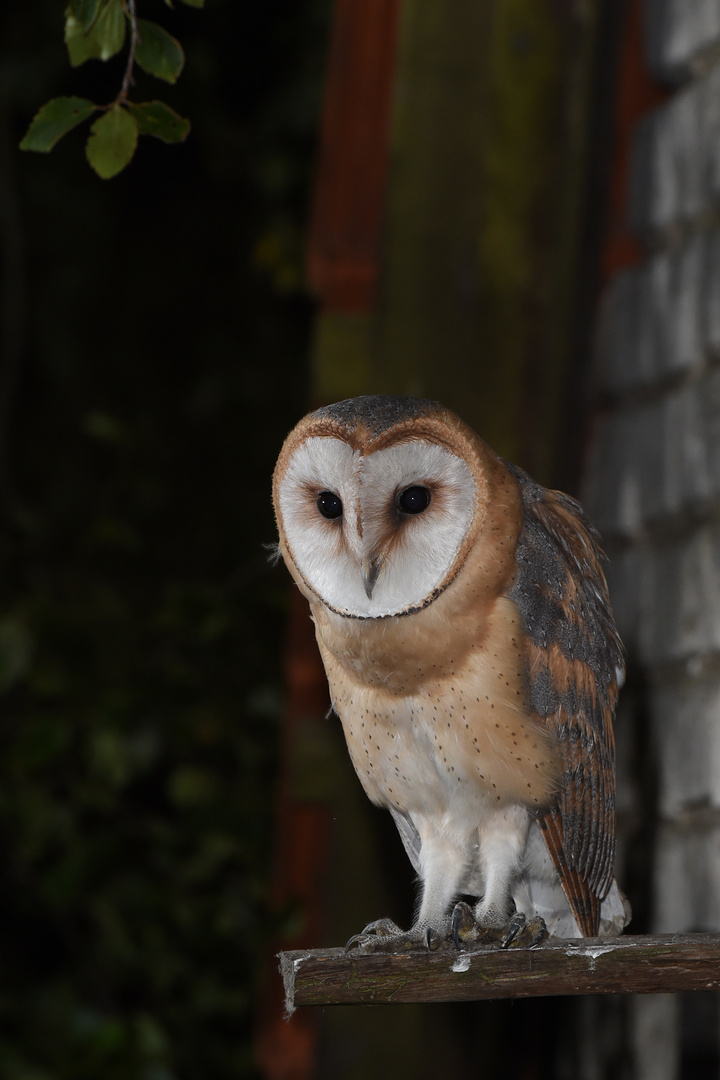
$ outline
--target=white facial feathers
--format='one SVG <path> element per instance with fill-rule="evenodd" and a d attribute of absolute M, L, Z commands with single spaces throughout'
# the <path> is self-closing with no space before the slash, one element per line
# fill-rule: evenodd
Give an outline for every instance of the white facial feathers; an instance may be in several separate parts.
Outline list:
<path fill-rule="evenodd" d="M 447 583 L 461 546 L 473 521 L 476 499 L 476 487 L 468 466 L 457 456 L 431 440 L 409 439 L 362 456 L 345 442 L 333 437 L 310 437 L 293 453 L 279 487 L 279 504 L 286 540 L 296 567 L 309 588 L 331 608 L 346 616 L 373 618 L 399 614 L 422 605 Z M 403 513 L 401 494 L 411 488 L 426 489 L 430 497 L 427 507 L 415 513 Z M 318 496 L 327 491 L 340 498 L 343 511 L 330 519 L 318 509 Z"/>

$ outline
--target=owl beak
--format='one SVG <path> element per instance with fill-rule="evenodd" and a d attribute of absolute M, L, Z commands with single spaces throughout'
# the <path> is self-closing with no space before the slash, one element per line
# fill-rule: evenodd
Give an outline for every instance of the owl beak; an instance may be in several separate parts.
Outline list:
<path fill-rule="evenodd" d="M 365 558 L 362 562 L 362 567 L 361 572 L 364 589 L 368 599 L 372 599 L 372 594 L 380 572 L 380 560 L 373 558 Z"/>

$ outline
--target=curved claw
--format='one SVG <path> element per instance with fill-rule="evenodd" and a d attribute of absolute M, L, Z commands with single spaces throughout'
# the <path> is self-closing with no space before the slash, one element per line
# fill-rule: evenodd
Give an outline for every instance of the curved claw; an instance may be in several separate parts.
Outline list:
<path fill-rule="evenodd" d="M 405 933 L 392 920 L 385 918 L 369 923 L 361 933 L 352 936 L 345 946 L 346 953 L 354 948 L 366 952 L 404 952 L 424 948 L 433 952 L 442 945 L 443 937 L 432 927 L 414 927 Z"/>
<path fill-rule="evenodd" d="M 347 953 L 354 947 L 359 948 L 363 943 L 363 933 L 359 933 L 352 936 L 346 943 L 343 950 Z"/>
<path fill-rule="evenodd" d="M 469 942 L 476 940 L 478 935 L 476 922 L 471 908 L 466 902 L 460 901 L 455 906 L 452 913 L 450 927 L 450 932 L 453 943 L 458 951 L 462 951 Z"/>
<path fill-rule="evenodd" d="M 546 924 L 540 915 L 528 920 L 522 912 L 516 912 L 511 919 L 507 931 L 506 937 L 501 946 L 504 949 L 512 947 L 525 948 L 533 948 L 540 944 L 548 935 Z"/>
<path fill-rule="evenodd" d="M 539 916 L 537 916 L 528 922 L 525 929 L 525 936 L 529 939 L 527 947 L 533 948 L 541 944 L 549 935 L 544 919 Z"/>
<path fill-rule="evenodd" d="M 516 940 L 518 936 L 524 929 L 526 925 L 526 917 L 522 912 L 516 911 L 511 918 L 507 928 L 507 931 L 504 939 L 501 943 L 501 949 L 507 949 Z"/>
<path fill-rule="evenodd" d="M 427 927 L 425 931 L 425 943 L 428 951 L 435 951 L 442 945 L 443 939 L 441 935 L 437 933 L 437 931 L 431 927 Z"/>
<path fill-rule="evenodd" d="M 353 948 L 372 947 L 381 939 L 403 937 L 403 932 L 390 918 L 382 918 L 367 924 L 361 932 L 352 936 L 345 945 L 345 952 L 349 951 Z"/>

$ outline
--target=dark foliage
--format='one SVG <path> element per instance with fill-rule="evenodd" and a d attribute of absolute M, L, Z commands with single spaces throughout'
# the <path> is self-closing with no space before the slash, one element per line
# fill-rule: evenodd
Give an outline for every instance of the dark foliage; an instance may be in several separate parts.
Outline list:
<path fill-rule="evenodd" d="M 194 122 L 188 142 L 171 148 L 146 138 L 125 174 L 103 184 L 83 161 L 84 134 L 72 133 L 47 157 L 17 154 L 16 145 L 38 104 L 55 93 L 114 94 L 118 69 L 94 62 L 70 72 L 62 43 L 62 2 L 9 0 L 0 13 L 0 240 L 3 251 L 0 438 L 2 495 L 0 662 L 0 1072 L 17 1080 L 235 1078 L 253 1074 L 249 1035 L 256 964 L 265 936 L 263 904 L 268 874 L 284 579 L 270 568 L 261 544 L 274 538 L 268 483 L 281 438 L 303 411 L 310 306 L 302 293 L 299 257 L 323 70 L 327 3 L 209 1 L 205 11 L 169 10 L 158 0 L 140 0 L 186 47 L 187 69 L 166 100 Z"/>

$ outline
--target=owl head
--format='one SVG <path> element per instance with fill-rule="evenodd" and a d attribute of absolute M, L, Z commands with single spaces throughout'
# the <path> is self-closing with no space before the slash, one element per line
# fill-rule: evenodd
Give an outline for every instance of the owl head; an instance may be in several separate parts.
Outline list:
<path fill-rule="evenodd" d="M 307 415 L 289 435 L 281 451 L 273 478 L 273 494 L 282 554 L 294 579 L 311 601 L 318 601 L 341 616 L 359 619 L 377 619 L 408 614 L 427 606 L 451 584 L 474 542 L 485 517 L 489 499 L 490 474 L 498 458 L 457 416 L 435 402 L 405 397 L 367 396 L 343 401 Z"/>

